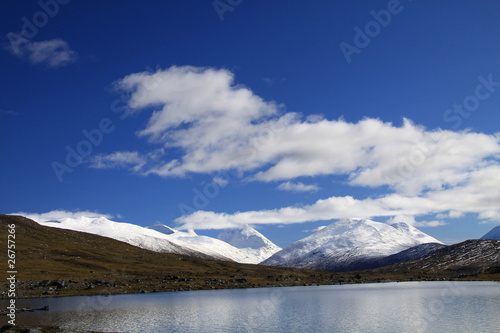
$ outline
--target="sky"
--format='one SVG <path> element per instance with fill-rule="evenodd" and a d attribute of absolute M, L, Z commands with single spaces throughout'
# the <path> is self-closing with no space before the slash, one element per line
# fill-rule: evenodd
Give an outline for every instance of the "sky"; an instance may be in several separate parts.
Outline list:
<path fill-rule="evenodd" d="M 500 5 L 497 1 L 361 1 L 353 2 L 276 0 L 154 1 L 4 0 L 0 5 L 0 212 L 42 214 L 46 216 L 104 215 L 113 220 L 147 226 L 159 223 L 215 237 L 221 229 L 250 224 L 282 248 L 322 227 L 343 218 L 366 218 L 381 222 L 405 221 L 447 244 L 480 237 L 500 223 Z"/>

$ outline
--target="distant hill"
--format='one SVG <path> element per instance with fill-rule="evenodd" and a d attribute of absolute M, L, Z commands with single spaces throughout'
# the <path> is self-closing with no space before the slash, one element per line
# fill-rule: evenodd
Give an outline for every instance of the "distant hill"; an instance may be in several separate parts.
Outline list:
<path fill-rule="evenodd" d="M 412 261 L 400 263 L 374 270 L 373 273 L 388 273 L 397 274 L 401 272 L 419 276 L 425 275 L 435 277 L 443 277 L 452 275 L 457 278 L 464 277 L 473 277 L 485 273 L 496 274 L 500 273 L 500 241 L 496 240 L 468 240 L 464 242 L 444 247 L 424 256 Z"/>
<path fill-rule="evenodd" d="M 21 216 L 0 215 L 0 239 L 7 239 L 8 224 L 15 224 L 16 236 L 16 298 L 132 293 L 188 290 L 266 287 L 394 281 L 449 279 L 486 280 L 500 280 L 500 272 L 498 260 L 500 241 L 490 240 L 475 240 L 449 246 L 416 260 L 376 269 L 355 272 L 329 273 L 324 271 L 245 264 L 150 251 L 117 240 L 88 233 L 44 226 Z M 7 298 L 6 270 L 2 270 L 0 277 L 4 282 L 0 298 Z M 7 251 L 0 251 L 0 260 L 7 263 Z"/>
<path fill-rule="evenodd" d="M 40 225 L 90 233 L 119 240 L 142 248 L 158 252 L 188 255 L 206 259 L 225 260 L 243 263 L 259 263 L 281 249 L 261 235 L 263 242 L 260 248 L 239 248 L 219 239 L 206 236 L 198 235 L 193 231 L 186 232 L 176 230 L 164 225 L 156 225 L 148 227 L 143 227 L 136 224 L 112 221 L 104 217 L 89 217 L 82 216 L 73 218 L 63 218 L 58 220 L 44 221 L 37 221 Z M 251 233 L 256 237 L 258 232 L 248 226 L 244 232 Z"/>
<path fill-rule="evenodd" d="M 500 240 L 500 226 L 497 226 L 495 227 L 482 237 L 480 238 L 483 239 Z"/>
<path fill-rule="evenodd" d="M 327 284 L 331 282 L 330 274 L 323 272 L 299 269 L 287 269 L 247 264 L 241 264 L 229 261 L 208 260 L 190 256 L 156 252 L 137 247 L 124 242 L 94 234 L 44 226 L 22 216 L 0 215 L 0 238 L 6 240 L 8 231 L 7 224 L 16 224 L 16 243 L 17 297 L 64 296 L 147 292 L 204 289 L 241 288 L 317 284 Z M 5 284 L 0 293 L 0 298 L 6 298 L 6 273 L 4 269 L 0 275 Z M 0 251 L 0 259 L 7 264 L 7 251 Z"/>

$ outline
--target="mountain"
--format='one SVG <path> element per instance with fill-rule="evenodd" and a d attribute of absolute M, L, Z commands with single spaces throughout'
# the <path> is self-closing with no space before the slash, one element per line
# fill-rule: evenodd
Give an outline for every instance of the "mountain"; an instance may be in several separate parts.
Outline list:
<path fill-rule="evenodd" d="M 237 248 L 252 254 L 259 259 L 256 263 L 262 262 L 263 261 L 282 249 L 273 243 L 259 232 L 250 226 L 247 225 L 241 228 L 226 229 L 219 233 L 217 239 L 225 242 Z"/>
<path fill-rule="evenodd" d="M 157 224 L 157 225 L 146 227 L 149 229 L 155 230 L 162 233 L 167 235 L 172 234 L 176 232 L 176 230 L 168 226 L 160 224 Z"/>
<path fill-rule="evenodd" d="M 295 269 L 287 269 L 204 259 L 181 255 L 151 251 L 114 239 L 93 234 L 65 229 L 44 226 L 24 217 L 0 214 L 0 239 L 6 239 L 11 225 L 15 224 L 16 286 L 16 298 L 26 298 L 60 296 L 101 295 L 148 292 L 206 289 L 218 289 L 305 285 L 312 284 L 328 284 L 331 280 L 331 274 L 323 272 Z M 7 299 L 9 288 L 5 282 L 1 285 L 7 287 L 0 290 L 0 299 Z M 7 263 L 7 251 L 0 251 L 0 260 Z M 0 275 L 3 280 L 9 276 L 5 270 Z"/>
<path fill-rule="evenodd" d="M 6 239 L 11 225 L 15 224 L 16 292 L 16 298 L 30 298 L 60 296 L 100 295 L 181 290 L 216 289 L 333 284 L 419 280 L 441 280 L 446 279 L 500 281 L 500 240 L 474 240 L 445 247 L 417 260 L 365 271 L 334 273 L 301 269 L 242 264 L 226 261 L 207 260 L 188 256 L 150 251 L 110 238 L 83 232 L 44 226 L 24 217 L 0 214 L 0 239 Z M 7 299 L 8 288 L 7 284 L 0 293 L 0 299 Z M 0 260 L 7 262 L 7 251 L 0 251 Z M 5 270 L 2 274 L 4 280 L 8 276 Z"/>
<path fill-rule="evenodd" d="M 442 248 L 446 247 L 446 245 L 439 243 L 425 243 L 423 244 L 417 245 L 408 249 L 392 255 L 379 259 L 374 260 L 371 264 L 371 268 L 381 267 L 403 262 L 412 261 L 427 255 L 436 251 Z"/>
<path fill-rule="evenodd" d="M 437 243 L 441 244 L 443 243 L 434 238 L 426 234 L 414 227 L 404 222 L 397 222 L 399 223 L 395 223 L 389 224 L 393 227 L 409 237 L 416 240 L 423 244 L 426 243 Z"/>
<path fill-rule="evenodd" d="M 121 241 L 149 250 L 157 252 L 187 255 L 207 259 L 228 259 L 222 256 L 217 256 L 209 255 L 195 249 L 185 247 L 170 240 L 165 234 L 133 224 L 117 222 L 112 221 L 104 217 L 94 218 L 81 216 L 77 218 L 63 218 L 58 220 L 44 221 L 37 221 L 37 223 L 45 226 L 84 232 L 98 235 Z"/>
<path fill-rule="evenodd" d="M 390 225 L 365 219 L 345 219 L 332 224 L 293 244 L 262 262 L 262 264 L 283 267 L 296 267 L 326 270 L 334 272 L 364 269 L 376 267 L 375 263 L 381 259 L 427 242 L 442 243 L 437 240 L 423 233 L 417 229 L 402 222 Z"/>
<path fill-rule="evenodd" d="M 228 230 L 227 232 L 235 235 L 239 233 L 241 237 L 241 242 L 247 234 L 247 244 L 252 246 L 239 247 L 244 243 L 234 243 L 240 246 L 232 244 L 223 240 L 210 237 L 197 235 L 194 231 L 184 232 L 176 230 L 164 225 L 156 225 L 147 228 L 152 229 L 157 231 L 166 233 L 167 239 L 172 242 L 180 246 L 209 255 L 214 257 L 225 258 L 241 263 L 251 263 L 256 264 L 268 258 L 273 254 L 282 249 L 271 242 L 261 234 L 254 229 L 248 226 L 242 229 Z"/>
<path fill-rule="evenodd" d="M 500 273 L 500 240 L 475 239 L 444 247 L 424 256 L 412 261 L 404 262 L 373 270 L 373 273 L 378 274 L 383 273 L 398 274 L 403 273 L 417 276 L 431 276 L 434 278 L 441 276 L 445 276 L 449 277 L 451 273 L 456 278 L 460 278 L 475 277 L 481 274 L 496 274 Z"/>
<path fill-rule="evenodd" d="M 500 240 L 500 226 L 496 226 L 490 231 L 482 237 L 480 238 L 483 239 Z"/>
<path fill-rule="evenodd" d="M 194 231 L 185 232 L 176 230 L 164 225 L 157 225 L 149 227 L 142 227 L 134 224 L 112 221 L 104 217 L 95 218 L 85 217 L 79 217 L 75 218 L 63 218 L 58 220 L 46 221 L 38 221 L 41 225 L 84 232 L 90 233 L 119 240 L 142 248 L 158 252 L 187 255 L 205 259 L 228 260 L 243 263 L 259 263 L 281 249 L 266 245 L 261 249 L 241 249 L 233 246 L 221 240 L 206 236 L 197 235 Z"/>

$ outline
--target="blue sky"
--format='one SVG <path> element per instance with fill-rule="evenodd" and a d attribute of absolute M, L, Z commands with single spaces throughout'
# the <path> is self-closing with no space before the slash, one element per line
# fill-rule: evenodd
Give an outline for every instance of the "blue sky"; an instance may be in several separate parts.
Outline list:
<path fill-rule="evenodd" d="M 145 1 L 6 1 L 0 3 L 0 156 L 0 211 L 4 213 L 93 212 L 145 226 L 159 222 L 177 227 L 195 228 L 199 234 L 217 235 L 218 229 L 250 223 L 281 247 L 308 235 L 313 229 L 345 217 L 366 217 L 380 222 L 404 220 L 447 243 L 480 237 L 500 222 L 500 128 L 500 4 L 495 1 L 376 1 L 351 3 L 327 1 Z"/>

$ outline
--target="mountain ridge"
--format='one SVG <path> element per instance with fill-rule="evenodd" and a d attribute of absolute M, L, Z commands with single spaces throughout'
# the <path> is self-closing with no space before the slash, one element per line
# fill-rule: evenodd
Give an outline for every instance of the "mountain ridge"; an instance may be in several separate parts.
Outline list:
<path fill-rule="evenodd" d="M 57 220 L 47 221 L 37 221 L 40 225 L 91 233 L 107 237 L 126 242 L 152 251 L 187 255 L 207 259 L 224 260 L 242 263 L 251 263 L 256 264 L 266 259 L 274 253 L 281 249 L 275 245 L 259 233 L 265 240 L 265 247 L 258 249 L 237 248 L 221 240 L 211 237 L 198 235 L 193 231 L 187 232 L 179 231 L 165 225 L 156 225 L 148 227 L 143 227 L 129 223 L 112 221 L 104 217 L 79 217 L 75 218 L 62 218 Z"/>
<path fill-rule="evenodd" d="M 452 266 L 448 267 L 438 267 L 432 270 L 424 266 L 430 262 L 414 261 L 388 266 L 381 269 L 336 273 L 331 273 L 322 271 L 235 263 L 228 261 L 209 260 L 182 255 L 155 252 L 137 247 L 121 241 L 93 234 L 58 228 L 44 226 L 21 216 L 0 215 L 0 237 L 6 240 L 8 231 L 7 224 L 15 224 L 16 236 L 16 268 L 19 272 L 16 276 L 16 298 L 117 294 L 190 290 L 291 286 L 401 281 L 463 280 L 500 281 L 500 266 L 492 254 L 498 257 L 500 241 L 492 240 L 475 240 L 447 247 L 444 255 L 448 256 Z M 7 261 L 7 251 L 1 251 L 0 259 Z M 431 263 L 436 263 L 436 257 L 428 257 Z M 0 292 L 0 298 L 7 298 L 6 292 Z M 481 255 L 483 252 L 489 254 L 485 260 Z M 456 260 L 467 255 L 466 261 Z M 443 253 L 437 258 L 443 262 Z M 4 274 L 4 286 L 8 289 Z"/>
<path fill-rule="evenodd" d="M 400 252 L 429 241 L 441 243 L 434 238 L 407 224 L 402 222 L 391 225 L 366 219 L 345 219 L 333 223 L 307 237 L 296 242 L 262 262 L 262 264 L 280 267 L 295 267 L 326 270 L 332 272 L 364 269 L 373 267 L 374 263 L 386 257 Z"/>

